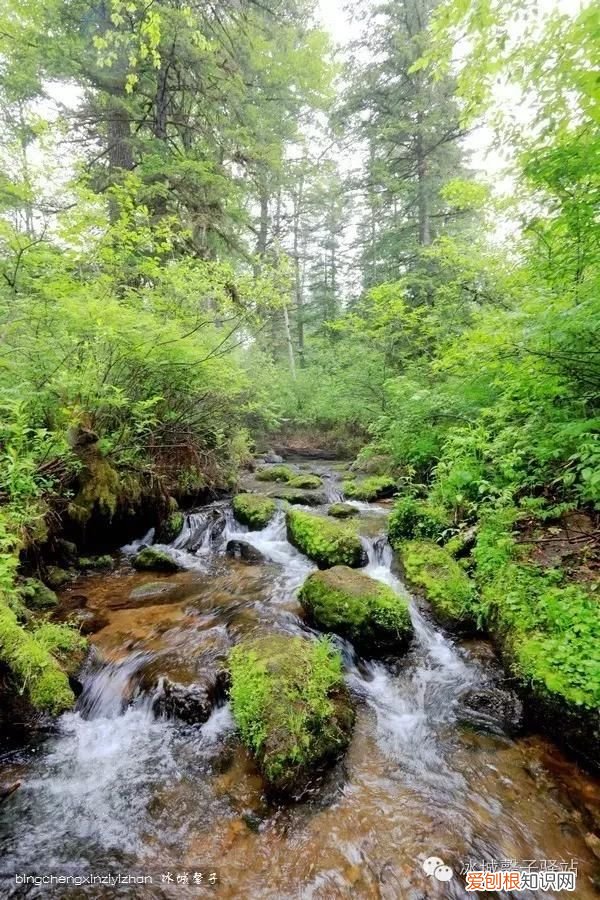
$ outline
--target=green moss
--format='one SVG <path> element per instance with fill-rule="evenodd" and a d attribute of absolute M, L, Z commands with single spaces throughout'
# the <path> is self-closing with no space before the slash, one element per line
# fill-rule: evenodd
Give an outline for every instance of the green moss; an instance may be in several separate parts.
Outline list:
<path fill-rule="evenodd" d="M 55 592 L 37 579 L 29 578 L 19 587 L 19 593 L 27 607 L 34 610 L 45 610 L 53 608 L 58 605 L 58 598 Z"/>
<path fill-rule="evenodd" d="M 513 674 L 543 696 L 592 709 L 600 706 L 600 608 L 597 600 L 581 586 L 565 583 L 564 574 L 558 570 L 544 570 L 525 561 L 527 548 L 516 543 L 511 533 L 511 520 L 507 515 L 495 515 L 482 525 L 475 551 L 483 608 L 490 629 L 501 646 Z"/>
<path fill-rule="evenodd" d="M 400 497 L 395 503 L 389 519 L 388 534 L 390 542 L 396 548 L 402 540 L 420 538 L 442 541 L 451 525 L 449 517 L 445 510 L 428 502 L 409 497 Z"/>
<path fill-rule="evenodd" d="M 239 494 L 234 497 L 232 503 L 233 510 L 236 520 L 254 530 L 259 530 L 264 528 L 269 522 L 275 514 L 277 507 L 275 502 L 270 498 L 255 494 L 249 494 Z"/>
<path fill-rule="evenodd" d="M 78 648 L 80 639 L 78 634 L 65 626 L 44 626 L 46 631 L 28 632 L 18 624 L 15 613 L 4 604 L 0 604 L 0 659 L 6 663 L 18 681 L 27 692 L 32 703 L 38 709 L 57 714 L 71 707 L 74 701 L 74 697 L 69 685 L 68 678 L 51 651 L 68 652 L 63 648 L 68 645 L 70 651 Z"/>
<path fill-rule="evenodd" d="M 286 519 L 288 540 L 298 549 L 316 562 L 321 569 L 339 565 L 345 565 L 356 568 L 366 563 L 365 555 L 358 535 L 354 527 L 292 508 L 286 514 Z"/>
<path fill-rule="evenodd" d="M 446 549 L 427 541 L 409 541 L 400 545 L 402 563 L 407 578 L 412 585 L 422 589 L 438 617 L 447 625 L 469 630 L 474 628 L 477 609 L 475 586 L 459 564 Z"/>
<path fill-rule="evenodd" d="M 328 510 L 328 515 L 329 515 L 335 518 L 350 518 L 358 515 L 358 509 L 350 504 L 339 502 L 331 505 Z"/>
<path fill-rule="evenodd" d="M 68 508 L 70 516 L 81 524 L 85 524 L 91 517 L 95 509 L 111 518 L 115 513 L 119 497 L 120 485 L 119 475 L 95 447 L 87 450 L 84 460 L 84 464 L 79 477 L 79 490 Z"/>
<path fill-rule="evenodd" d="M 326 497 L 322 492 L 293 490 L 286 485 L 274 490 L 269 491 L 269 497 L 284 500 L 293 505 L 318 506 L 323 505 L 326 501 Z"/>
<path fill-rule="evenodd" d="M 322 629 L 336 632 L 352 640 L 356 646 L 372 653 L 406 647 L 412 636 L 412 627 L 407 600 L 397 594 L 388 586 L 344 566 L 338 566 L 324 571 L 312 573 L 301 588 L 299 598 L 304 608 L 317 625 Z"/>
<path fill-rule="evenodd" d="M 354 715 L 343 680 L 340 654 L 334 652 L 326 640 L 315 642 L 283 636 L 271 636 L 244 643 L 233 649 L 229 657 L 231 709 L 243 742 L 255 755 L 264 777 L 272 789 L 289 792 L 301 787 L 312 771 L 344 750 L 348 743 L 354 719 Z"/>
<path fill-rule="evenodd" d="M 176 561 L 166 553 L 151 547 L 147 547 L 137 554 L 132 563 L 135 568 L 142 571 L 151 571 L 174 572 L 178 571 L 180 567 Z"/>
<path fill-rule="evenodd" d="M 79 568 L 94 571 L 110 570 L 114 567 L 115 561 L 110 555 L 107 554 L 94 557 L 83 557 L 79 558 L 78 563 Z"/>
<path fill-rule="evenodd" d="M 46 569 L 45 579 L 50 588 L 55 589 L 53 590 L 59 589 L 67 584 L 72 580 L 73 574 L 70 572 L 57 566 L 48 566 Z"/>
<path fill-rule="evenodd" d="M 296 473 L 290 467 L 283 465 L 276 465 L 258 470 L 255 474 L 256 479 L 260 481 L 277 482 L 289 482 L 296 477 Z"/>
<path fill-rule="evenodd" d="M 370 502 L 392 496 L 396 492 L 397 488 L 395 480 L 388 476 L 371 476 L 359 481 L 344 481 L 342 484 L 342 490 L 346 497 L 352 499 Z"/>
<path fill-rule="evenodd" d="M 167 518 L 160 525 L 157 536 L 159 542 L 167 544 L 175 540 L 179 535 L 183 529 L 185 518 L 183 512 L 177 510 L 171 512 Z"/>
<path fill-rule="evenodd" d="M 318 476 L 313 474 L 301 474 L 290 479 L 289 484 L 290 488 L 305 489 L 315 489 L 321 487 L 323 483 L 322 479 Z"/>

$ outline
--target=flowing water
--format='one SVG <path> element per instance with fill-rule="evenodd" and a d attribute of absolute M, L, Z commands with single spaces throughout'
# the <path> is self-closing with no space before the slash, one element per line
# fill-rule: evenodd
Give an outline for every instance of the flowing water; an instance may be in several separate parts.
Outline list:
<path fill-rule="evenodd" d="M 359 714 L 348 754 L 295 804 L 269 804 L 252 760 L 239 744 L 225 697 L 220 698 L 205 725 L 190 725 L 158 712 L 164 676 L 182 685 L 195 684 L 216 671 L 231 645 L 244 634 L 257 631 L 315 635 L 302 619 L 296 591 L 314 565 L 287 543 L 282 510 L 265 530 L 253 533 L 236 524 L 226 502 L 187 515 L 183 531 L 168 549 L 185 569 L 171 577 L 135 573 L 126 560 L 140 547 L 153 541 L 153 532 L 123 549 L 122 564 L 114 574 L 82 578 L 69 592 L 86 595 L 88 608 L 102 613 L 107 624 L 92 637 L 93 649 L 81 679 L 84 688 L 74 711 L 61 717 L 54 732 L 33 746 L 0 758 L 0 778 L 22 780 L 22 786 L 0 806 L 0 848 L 6 896 L 109 897 L 187 897 L 210 891 L 227 898 L 468 898 L 460 872 L 466 860 L 577 860 L 577 899 L 600 897 L 594 879 L 599 872 L 588 827 L 600 808 L 599 785 L 540 736 L 512 738 L 506 733 L 506 707 L 515 704 L 489 647 L 483 641 L 454 641 L 434 624 L 422 603 L 411 597 L 415 641 L 405 658 L 374 662 L 358 658 L 351 645 L 337 638 Z M 366 573 L 406 594 L 384 537 L 386 509 L 383 505 L 356 504 L 369 561 Z M 151 874 L 153 885 L 60 887 L 15 886 L 14 873 Z M 262 563 L 250 565 L 225 556 L 226 544 L 230 539 L 246 540 L 264 555 Z M 456 873 L 447 884 L 425 876 L 421 863 L 432 854 L 443 859 Z M 340 498 L 335 471 L 311 462 L 309 469 L 324 474 L 328 501 Z M 198 872 L 219 877 L 215 887 L 176 884 Z M 529 900 L 560 895 L 526 890 L 515 895 Z"/>

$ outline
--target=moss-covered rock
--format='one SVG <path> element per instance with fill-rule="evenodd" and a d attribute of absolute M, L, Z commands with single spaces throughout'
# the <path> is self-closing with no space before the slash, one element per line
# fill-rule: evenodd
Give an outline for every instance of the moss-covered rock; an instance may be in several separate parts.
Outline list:
<path fill-rule="evenodd" d="M 389 519 L 388 536 L 393 547 L 397 547 L 403 540 L 416 538 L 442 541 L 451 527 L 451 521 L 445 510 L 426 501 L 416 499 L 412 497 L 401 497 L 395 503 Z"/>
<path fill-rule="evenodd" d="M 94 571 L 107 571 L 113 568 L 115 564 L 114 559 L 108 554 L 92 557 L 83 557 L 79 558 L 78 563 L 79 568 L 83 570 Z"/>
<path fill-rule="evenodd" d="M 422 590 L 432 607 L 436 616 L 445 626 L 463 632 L 471 632 L 476 630 L 476 620 L 477 606 L 475 585 L 459 564 L 447 550 L 430 541 L 407 541 L 399 545 L 403 568 L 408 581 L 414 586 Z"/>
<path fill-rule="evenodd" d="M 69 507 L 69 514 L 73 520 L 83 525 L 90 520 L 95 510 L 109 518 L 113 516 L 117 507 L 121 487 L 119 475 L 99 450 L 96 444 L 93 442 L 79 449 L 79 453 L 83 464 L 79 477 L 79 488 Z"/>
<path fill-rule="evenodd" d="M 349 518 L 356 516 L 359 512 L 357 508 L 349 504 L 340 502 L 331 505 L 328 510 L 328 515 L 333 517 L 342 519 Z"/>
<path fill-rule="evenodd" d="M 72 579 L 74 573 L 68 571 L 57 566 L 47 566 L 45 574 L 45 580 L 48 586 L 53 590 L 57 590 L 69 583 Z"/>
<path fill-rule="evenodd" d="M 235 496 L 232 502 L 233 511 L 236 519 L 242 524 L 247 526 L 253 530 L 261 530 L 270 522 L 276 511 L 277 507 L 275 502 L 270 498 L 256 494 L 243 493 Z"/>
<path fill-rule="evenodd" d="M 283 487 L 269 491 L 269 497 L 283 500 L 293 505 L 301 505 L 314 507 L 324 505 L 327 501 L 324 493 L 316 491 L 303 491 L 281 486 Z"/>
<path fill-rule="evenodd" d="M 368 559 L 356 530 L 352 526 L 335 522 L 323 517 L 295 509 L 290 509 L 286 514 L 287 535 L 290 542 L 298 549 L 316 562 L 319 568 L 327 568 L 338 565 L 345 565 L 354 568 L 366 565 Z"/>
<path fill-rule="evenodd" d="M 229 658 L 231 708 L 243 742 L 255 756 L 268 786 L 276 792 L 300 793 L 310 776 L 327 762 L 337 757 L 348 745 L 354 720 L 354 713 L 343 678 L 340 654 L 334 652 L 326 640 L 315 642 L 284 636 L 272 636 L 245 642 L 232 650 Z"/>
<path fill-rule="evenodd" d="M 372 502 L 376 500 L 392 497 L 397 491 L 396 481 L 392 478 L 388 476 L 371 476 L 359 481 L 344 481 L 342 485 L 343 492 L 347 498 L 368 502 Z"/>
<path fill-rule="evenodd" d="M 327 570 L 312 573 L 301 588 L 299 598 L 305 611 L 319 628 L 338 633 L 350 639 L 358 649 L 371 655 L 393 650 L 397 651 L 406 648 L 413 633 L 407 600 L 394 592 L 390 587 L 345 566 L 337 566 Z"/>
<path fill-rule="evenodd" d="M 275 465 L 258 470 L 255 474 L 256 479 L 260 481 L 275 482 L 289 482 L 298 474 L 288 466 L 284 465 Z"/>
<path fill-rule="evenodd" d="M 36 610 L 46 610 L 54 608 L 58 605 L 58 598 L 55 592 L 48 587 L 39 580 L 34 578 L 30 578 L 25 580 L 19 589 L 19 593 L 25 604 L 29 609 Z"/>
<path fill-rule="evenodd" d="M 8 665 L 13 674 L 26 690 L 29 698 L 35 708 L 57 714 L 71 707 L 75 699 L 69 684 L 68 675 L 60 661 L 66 664 L 74 657 L 80 662 L 86 643 L 76 631 L 65 626 L 52 623 L 45 623 L 35 631 L 27 631 L 19 625 L 15 613 L 4 604 L 0 602 L 0 660 Z"/>
<path fill-rule="evenodd" d="M 148 546 L 135 556 L 132 563 L 135 568 L 141 571 L 151 571 L 174 572 L 179 570 L 180 566 L 170 555 L 163 551 Z"/>
<path fill-rule="evenodd" d="M 161 523 L 157 533 L 157 539 L 159 543 L 169 544 L 177 538 L 183 529 L 185 518 L 183 512 L 176 510 L 171 512 L 167 518 Z"/>
<path fill-rule="evenodd" d="M 319 476 L 312 474 L 305 474 L 301 474 L 294 477 L 289 481 L 289 487 L 297 489 L 315 489 L 320 487 L 324 484 L 322 480 Z"/>

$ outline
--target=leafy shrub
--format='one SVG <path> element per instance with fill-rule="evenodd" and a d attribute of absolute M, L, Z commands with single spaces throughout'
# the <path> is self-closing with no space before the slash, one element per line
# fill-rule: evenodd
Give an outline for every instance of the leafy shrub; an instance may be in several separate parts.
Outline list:
<path fill-rule="evenodd" d="M 389 518 L 388 533 L 390 543 L 395 547 L 403 540 L 415 538 L 423 538 L 441 541 L 446 537 L 451 526 L 449 517 L 443 508 L 435 506 L 427 501 L 423 501 L 410 497 L 400 497 L 395 503 Z"/>

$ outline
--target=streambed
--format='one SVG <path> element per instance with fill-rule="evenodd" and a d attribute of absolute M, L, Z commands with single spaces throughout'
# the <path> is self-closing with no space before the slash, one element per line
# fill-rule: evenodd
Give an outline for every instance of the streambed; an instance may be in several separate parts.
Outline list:
<path fill-rule="evenodd" d="M 283 510 L 262 532 L 251 532 L 236 523 L 225 501 L 187 515 L 183 531 L 169 548 L 185 569 L 171 577 L 133 571 L 127 559 L 140 543 L 124 548 L 123 563 L 113 574 L 84 577 L 66 593 L 86 595 L 86 606 L 102 615 L 106 624 L 92 636 L 93 652 L 82 676 L 83 690 L 74 711 L 62 716 L 55 731 L 33 747 L 5 756 L 0 766 L 23 786 L 0 806 L 0 848 L 3 872 L 120 871 L 218 874 L 218 886 L 202 890 L 227 898 L 457 898 L 469 897 L 459 873 L 465 860 L 577 860 L 577 899 L 586 900 L 600 896 L 593 882 L 599 868 L 587 835 L 590 816 L 600 818 L 600 787 L 546 740 L 536 736 L 510 737 L 512 695 L 486 642 L 450 639 L 432 620 L 425 605 L 410 598 L 416 638 L 406 658 L 374 662 L 358 658 L 350 643 L 335 639 L 344 656 L 347 682 L 357 701 L 357 723 L 348 754 L 296 804 L 269 804 L 253 761 L 238 743 L 225 696 L 219 700 L 205 725 L 191 725 L 157 712 L 156 699 L 163 675 L 180 684 L 191 684 L 219 666 L 229 647 L 243 635 L 255 631 L 315 634 L 303 621 L 296 592 L 314 565 L 286 542 Z M 370 558 L 365 572 L 406 594 L 384 537 L 386 505 L 358 503 L 361 533 Z M 195 885 L 59 889 L 55 897 L 198 897 Z M 252 565 L 226 556 L 225 547 L 232 538 L 247 541 L 262 553 L 265 561 Z M 339 478 L 331 462 L 302 464 L 302 468 L 323 474 L 327 502 L 340 499 Z M 449 883 L 436 882 L 422 872 L 423 859 L 439 855 L 456 873 Z M 49 896 L 48 889 L 12 887 L 8 896 Z M 525 891 L 513 896 L 529 899 L 564 895 Z M 248 487 L 267 491 L 271 487 L 248 476 Z"/>

